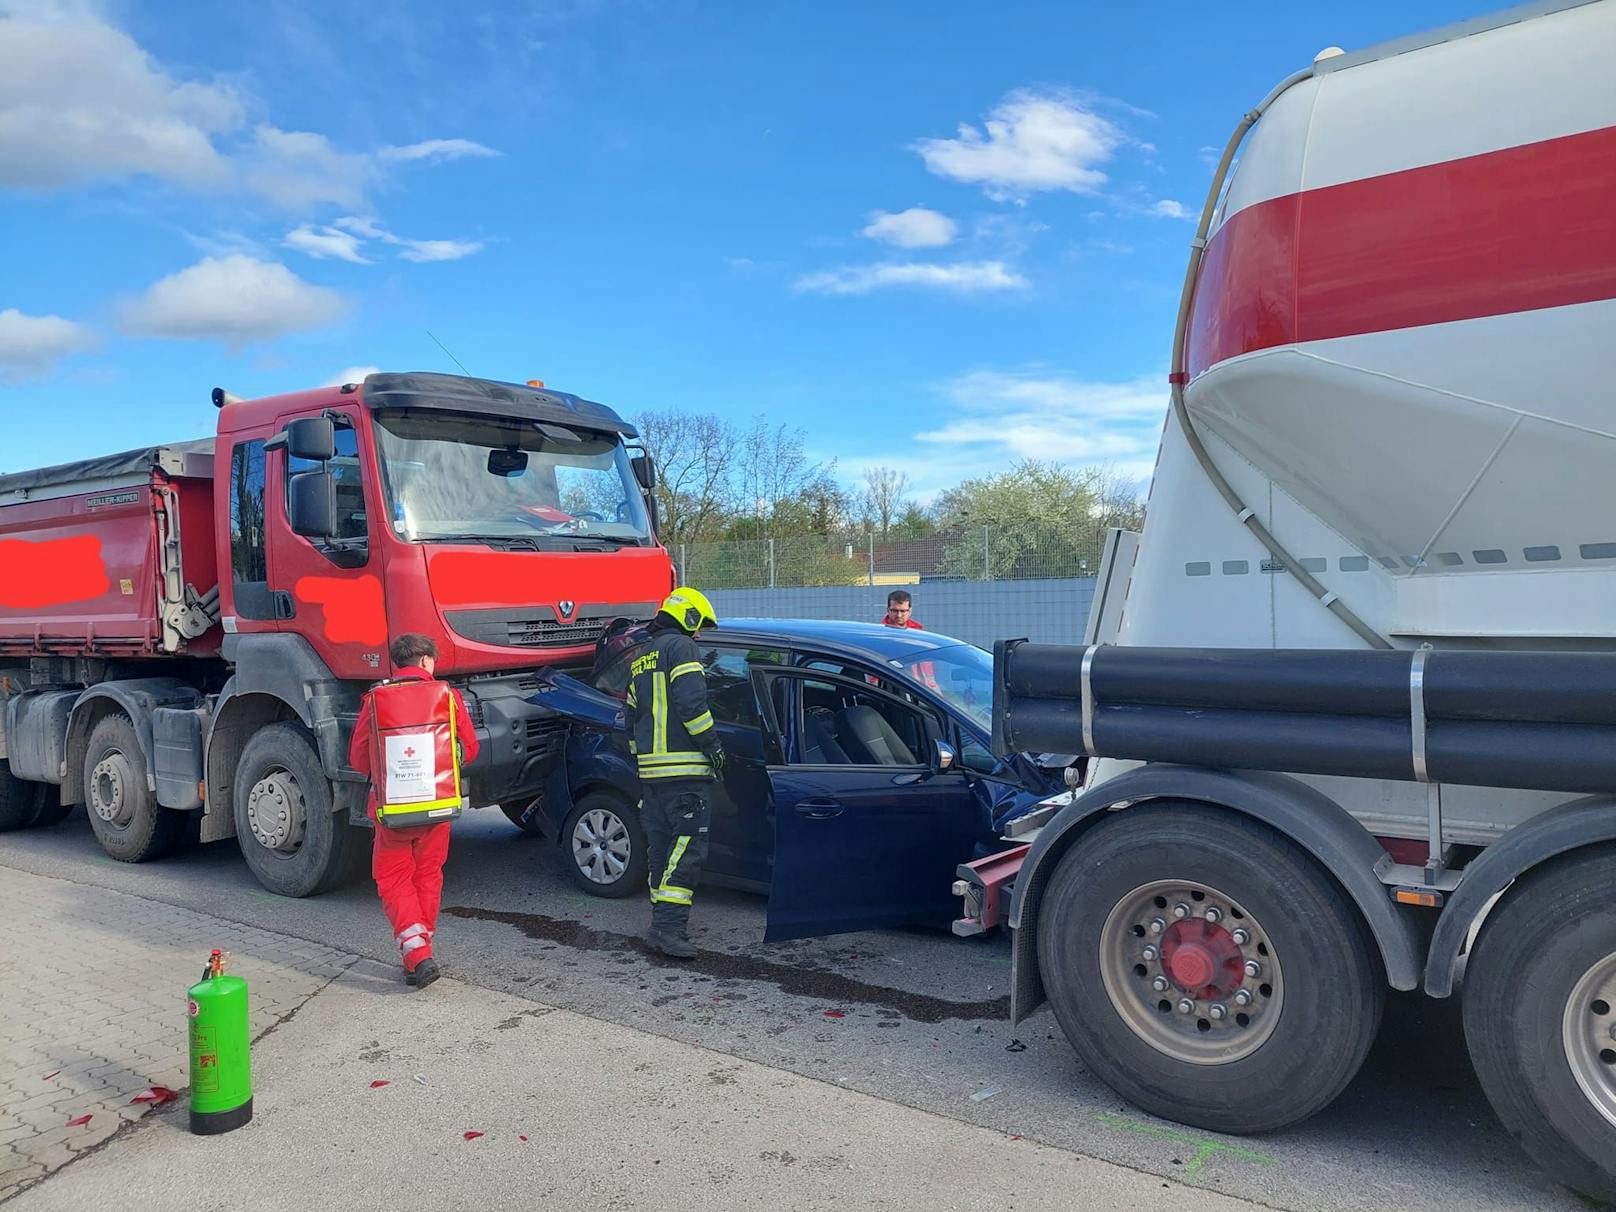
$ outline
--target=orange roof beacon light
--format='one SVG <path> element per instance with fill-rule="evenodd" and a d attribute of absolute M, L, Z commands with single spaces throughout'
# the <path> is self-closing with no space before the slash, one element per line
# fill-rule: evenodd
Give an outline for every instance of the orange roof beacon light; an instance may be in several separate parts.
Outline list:
<path fill-rule="evenodd" d="M 526 385 L 533 388 L 543 388 L 545 385 L 543 380 L 537 379 L 530 379 L 526 381 Z"/>

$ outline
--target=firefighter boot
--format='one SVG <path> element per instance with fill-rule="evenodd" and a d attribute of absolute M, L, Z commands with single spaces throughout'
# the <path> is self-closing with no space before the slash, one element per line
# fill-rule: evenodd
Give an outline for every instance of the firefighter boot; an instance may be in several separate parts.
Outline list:
<path fill-rule="evenodd" d="M 651 928 L 647 940 L 667 957 L 679 959 L 693 959 L 697 954 L 697 950 L 688 937 L 689 906 L 658 904 L 653 906 Z"/>

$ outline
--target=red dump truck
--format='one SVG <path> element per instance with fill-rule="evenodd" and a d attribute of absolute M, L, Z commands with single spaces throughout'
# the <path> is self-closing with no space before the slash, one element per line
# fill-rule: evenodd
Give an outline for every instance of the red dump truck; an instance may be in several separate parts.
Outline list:
<path fill-rule="evenodd" d="M 464 692 L 483 750 L 467 777 L 476 804 L 499 804 L 518 824 L 557 755 L 565 722 L 528 702 L 538 667 L 587 662 L 608 619 L 649 616 L 673 584 L 671 561 L 655 537 L 655 470 L 633 428 L 607 407 L 543 387 L 428 373 L 374 374 L 356 383 L 246 401 L 216 388 L 217 436 L 0 476 L 0 831 L 53 822 L 81 802 L 106 853 L 129 863 L 160 857 L 187 839 L 236 838 L 254 875 L 274 893 L 312 895 L 340 882 L 364 821 L 362 774 L 344 766 L 361 693 L 390 672 L 388 641 L 404 631 L 429 634 L 442 650 L 437 670 Z"/>

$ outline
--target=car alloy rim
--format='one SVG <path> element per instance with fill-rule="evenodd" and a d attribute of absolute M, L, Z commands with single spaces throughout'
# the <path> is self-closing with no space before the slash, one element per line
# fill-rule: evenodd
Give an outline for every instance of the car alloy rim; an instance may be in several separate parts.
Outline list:
<path fill-rule="evenodd" d="M 1576 984 L 1567 1003 L 1563 1019 L 1563 1043 L 1570 1068 L 1584 1094 L 1607 1121 L 1616 1126 L 1616 952 L 1594 964 Z"/>
<path fill-rule="evenodd" d="M 1176 1060 L 1199 1065 L 1227 1064 L 1248 1057 L 1270 1037 L 1281 1013 L 1284 989 L 1277 952 L 1262 925 L 1237 901 L 1211 886 L 1184 880 L 1160 880 L 1136 887 L 1117 902 L 1100 930 L 1100 967 L 1104 987 L 1119 1016 L 1144 1042 Z"/>
<path fill-rule="evenodd" d="M 625 822 L 613 811 L 596 808 L 581 815 L 572 832 L 573 857 L 578 868 L 591 882 L 604 885 L 616 882 L 627 869 L 631 856 L 631 840 Z"/>
<path fill-rule="evenodd" d="M 265 848 L 283 854 L 295 853 L 303 841 L 306 825 L 306 806 L 303 795 L 295 777 L 283 769 L 276 769 L 265 774 L 250 790 L 247 808 L 250 828 L 256 840 Z"/>
<path fill-rule="evenodd" d="M 108 753 L 92 770 L 89 791 L 90 807 L 98 818 L 110 826 L 127 827 L 132 815 L 132 803 L 128 791 L 132 785 L 133 773 L 127 760 L 121 752 L 115 750 Z"/>

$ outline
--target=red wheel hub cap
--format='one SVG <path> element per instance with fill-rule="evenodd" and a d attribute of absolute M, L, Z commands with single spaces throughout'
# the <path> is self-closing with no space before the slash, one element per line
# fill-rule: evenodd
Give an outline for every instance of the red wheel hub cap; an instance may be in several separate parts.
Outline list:
<path fill-rule="evenodd" d="M 1244 978 L 1244 956 L 1228 931 L 1220 925 L 1196 917 L 1174 922 L 1165 932 L 1161 946 L 1161 957 L 1165 974 L 1178 988 L 1196 999 L 1217 1000 L 1226 996 L 1240 985 Z"/>

